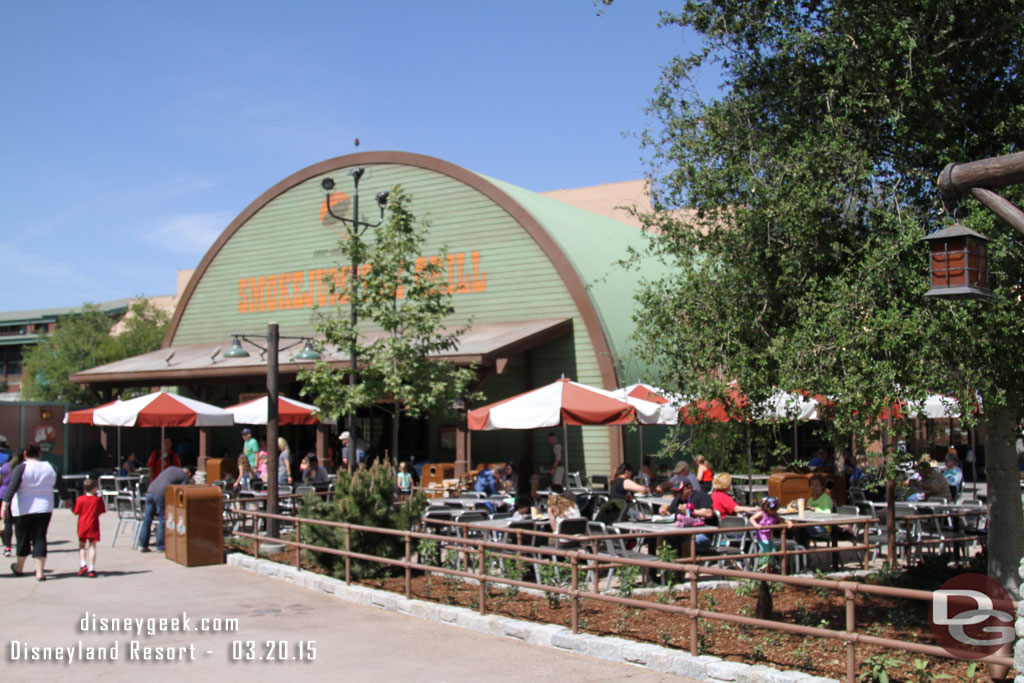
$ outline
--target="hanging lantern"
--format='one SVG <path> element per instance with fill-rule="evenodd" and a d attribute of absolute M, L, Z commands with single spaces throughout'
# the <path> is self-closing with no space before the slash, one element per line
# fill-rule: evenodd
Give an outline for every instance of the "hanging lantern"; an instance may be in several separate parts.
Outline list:
<path fill-rule="evenodd" d="M 985 299 L 993 296 L 989 286 L 987 248 L 988 238 L 961 224 L 957 223 L 929 235 L 922 240 L 930 243 L 930 259 L 931 287 L 925 296 L 953 299 Z"/>

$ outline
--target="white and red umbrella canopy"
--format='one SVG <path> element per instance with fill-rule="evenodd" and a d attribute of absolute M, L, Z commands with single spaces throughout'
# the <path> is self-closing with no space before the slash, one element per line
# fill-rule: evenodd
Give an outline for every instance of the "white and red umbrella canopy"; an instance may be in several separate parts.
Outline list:
<path fill-rule="evenodd" d="M 164 392 L 158 392 L 96 408 L 93 413 L 93 421 L 96 425 L 136 427 L 194 427 L 233 426 L 234 416 L 224 409 L 192 399 Z"/>
<path fill-rule="evenodd" d="M 637 383 L 615 391 L 616 397 L 633 405 L 637 410 L 637 421 L 642 424 L 673 425 L 678 423 L 679 415 L 679 402 L 671 398 L 669 393 L 647 384 Z"/>
<path fill-rule="evenodd" d="M 617 425 L 634 423 L 638 409 L 631 404 L 614 397 L 611 392 L 582 385 L 567 379 L 561 379 L 553 383 L 468 412 L 468 424 L 470 430 L 522 429 L 534 429 L 568 425 Z"/>
<path fill-rule="evenodd" d="M 319 412 L 316 406 L 285 397 L 278 397 L 278 421 L 280 425 L 314 425 L 320 423 Z M 225 408 L 234 415 L 235 424 L 260 425 L 266 425 L 268 421 L 269 398 L 265 395 L 259 398 Z"/>
<path fill-rule="evenodd" d="M 807 421 L 821 419 L 825 411 L 821 409 L 822 405 L 830 403 L 824 396 L 811 396 L 803 392 L 788 392 L 777 389 L 767 400 L 764 404 L 757 407 L 760 417 L 771 420 Z"/>
<path fill-rule="evenodd" d="M 96 407 L 66 412 L 62 423 L 67 424 L 94 425 L 93 417 L 94 411 L 103 408 L 114 405 L 120 402 L 119 398 L 114 401 Z"/>

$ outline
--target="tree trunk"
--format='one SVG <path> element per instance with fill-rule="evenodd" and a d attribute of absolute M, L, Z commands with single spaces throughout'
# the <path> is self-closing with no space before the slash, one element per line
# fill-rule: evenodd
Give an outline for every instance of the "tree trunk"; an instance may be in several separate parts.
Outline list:
<path fill-rule="evenodd" d="M 986 476 L 988 495 L 988 575 L 1003 585 L 1011 594 L 1016 595 L 1020 582 L 1018 570 L 1024 550 L 1024 520 L 1022 514 L 1020 476 L 1016 461 L 1015 442 L 1015 421 L 1013 413 L 1009 409 L 1001 408 L 993 411 L 986 410 L 984 425 L 986 453 Z"/>
<path fill-rule="evenodd" d="M 399 431 L 400 407 L 397 401 L 394 400 L 392 414 L 392 437 L 391 464 L 394 470 L 397 471 L 399 462 L 401 462 L 399 451 Z"/>

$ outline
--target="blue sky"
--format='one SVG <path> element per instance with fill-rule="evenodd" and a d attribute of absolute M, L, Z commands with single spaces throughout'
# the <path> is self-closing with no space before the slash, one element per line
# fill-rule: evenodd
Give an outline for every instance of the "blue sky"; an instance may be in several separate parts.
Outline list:
<path fill-rule="evenodd" d="M 0 311 L 75 305 L 130 296 L 174 293 L 177 269 L 194 268 L 225 225 L 275 182 L 311 164 L 354 151 L 353 139 L 360 138 L 360 151 L 399 150 L 429 155 L 537 191 L 642 178 L 644 168 L 636 135 L 647 125 L 643 110 L 664 63 L 695 46 L 676 28 L 656 29 L 658 9 L 673 6 L 665 0 L 620 0 L 599 16 L 591 0 L 448 1 L 270 2 L 103 0 L 92 2 L 7 3 L 0 27 L 0 89 L 4 94 L 0 210 Z"/>

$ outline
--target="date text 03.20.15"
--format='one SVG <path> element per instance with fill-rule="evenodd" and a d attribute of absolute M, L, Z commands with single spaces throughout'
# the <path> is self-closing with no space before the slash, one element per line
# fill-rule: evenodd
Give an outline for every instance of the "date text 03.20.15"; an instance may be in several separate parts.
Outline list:
<path fill-rule="evenodd" d="M 230 661 L 274 661 L 278 662 L 301 661 L 314 661 L 316 657 L 316 646 L 315 641 L 309 640 L 292 642 L 287 640 L 268 640 L 264 641 L 244 640 L 235 640 L 231 642 L 229 657 Z"/>

